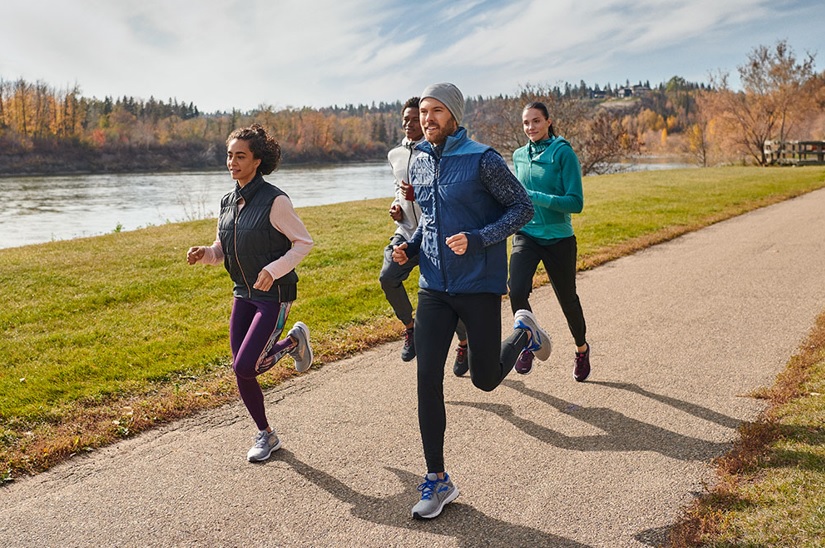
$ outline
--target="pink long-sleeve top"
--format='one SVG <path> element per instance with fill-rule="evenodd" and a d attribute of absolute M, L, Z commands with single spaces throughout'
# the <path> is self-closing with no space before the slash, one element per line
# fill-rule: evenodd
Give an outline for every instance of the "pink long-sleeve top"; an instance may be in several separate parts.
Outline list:
<path fill-rule="evenodd" d="M 310 251 L 314 243 L 304 224 L 295 211 L 290 199 L 285 195 L 279 195 L 274 199 L 270 213 L 270 221 L 273 227 L 285 235 L 293 244 L 292 248 L 280 258 L 265 266 L 264 269 L 275 279 L 281 278 L 295 268 Z M 223 264 L 224 254 L 220 240 L 216 237 L 214 243 L 205 249 L 204 255 L 199 263 L 212 265 Z M 242 198 L 238 204 L 239 211 L 244 207 L 245 203 Z"/>

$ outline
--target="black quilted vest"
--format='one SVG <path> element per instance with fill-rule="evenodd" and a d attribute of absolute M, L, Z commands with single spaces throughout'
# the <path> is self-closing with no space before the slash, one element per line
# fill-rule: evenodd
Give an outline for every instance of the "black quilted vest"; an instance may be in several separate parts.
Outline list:
<path fill-rule="evenodd" d="M 219 238 L 225 255 L 224 265 L 234 283 L 234 296 L 255 300 L 284 302 L 294 301 L 297 295 L 297 286 L 298 276 L 294 270 L 275 280 L 270 290 L 265 292 L 253 288 L 259 272 L 268 264 L 283 256 L 292 246 L 291 241 L 282 233 L 273 227 L 270 221 L 270 213 L 273 202 L 277 196 L 286 195 L 282 190 L 266 182 L 259 174 L 243 188 L 236 184 L 235 190 L 222 197 L 219 221 Z M 242 197 L 245 203 L 242 209 L 238 211 L 238 201 Z"/>

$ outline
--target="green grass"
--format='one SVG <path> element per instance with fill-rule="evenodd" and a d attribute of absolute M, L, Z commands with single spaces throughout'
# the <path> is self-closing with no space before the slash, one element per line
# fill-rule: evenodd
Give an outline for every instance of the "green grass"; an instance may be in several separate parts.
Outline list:
<path fill-rule="evenodd" d="M 212 243 L 215 232 L 214 219 L 109 234 L 104 236 L 0 250 L 0 357 L 0 480 L 45 469 L 68 456 L 236 397 L 229 366 L 227 324 L 231 303 L 231 285 L 222 267 L 187 266 L 184 253 L 192 245 Z M 580 268 L 586 268 L 749 210 L 825 186 L 825 167 L 789 169 L 726 168 L 631 173 L 585 179 L 586 211 L 574 217 L 580 252 Z M 299 295 L 290 317 L 311 325 L 317 366 L 400 335 L 400 323 L 395 320 L 377 282 L 383 248 L 394 229 L 387 213 L 388 198 L 299 209 L 317 245 L 299 267 Z M 270 386 L 292 374 L 288 362 L 262 378 Z M 417 280 L 407 283 L 412 292 Z"/>
<path fill-rule="evenodd" d="M 592 258 L 602 256 L 607 249 L 619 248 L 623 253 L 627 245 L 649 245 L 652 240 L 658 240 L 699 228 L 715 221 L 731 217 L 775 201 L 778 196 L 789 197 L 819 184 L 815 181 L 823 174 L 770 170 L 755 170 L 751 168 L 720 168 L 716 169 L 682 170 L 619 174 L 605 177 L 585 178 L 585 208 L 583 214 L 573 216 L 583 266 L 587 266 Z"/>

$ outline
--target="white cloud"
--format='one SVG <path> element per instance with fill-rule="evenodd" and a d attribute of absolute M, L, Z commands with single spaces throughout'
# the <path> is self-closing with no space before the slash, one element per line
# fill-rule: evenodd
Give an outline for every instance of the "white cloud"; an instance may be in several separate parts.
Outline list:
<path fill-rule="evenodd" d="M 721 68 L 732 72 L 753 47 L 786 38 L 799 53 L 824 50 L 825 40 L 813 13 L 821 8 L 817 0 L 778 3 L 764 0 L 699 0 L 689 3 L 666 0 L 553 0 L 480 0 L 449 2 L 293 0 L 272 1 L 256 0 L 120 0 L 45 0 L 38 3 L 17 3 L 0 22 L 0 78 L 40 80 L 57 87 L 78 83 L 85 95 L 191 100 L 204 111 L 254 108 L 263 103 L 275 106 L 309 106 L 403 100 L 434 81 L 454 81 L 469 95 L 511 93 L 525 83 L 599 83 L 650 80 L 655 84 L 676 74 L 702 81 L 709 71 Z"/>

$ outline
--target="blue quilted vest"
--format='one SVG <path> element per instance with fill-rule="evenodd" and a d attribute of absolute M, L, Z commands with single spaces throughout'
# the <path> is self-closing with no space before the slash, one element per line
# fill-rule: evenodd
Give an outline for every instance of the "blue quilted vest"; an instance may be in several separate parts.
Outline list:
<path fill-rule="evenodd" d="M 507 269 L 506 240 L 459 256 L 452 252 L 445 243 L 446 237 L 464 232 L 477 231 L 501 217 L 506 210 L 486 189 L 480 181 L 480 157 L 492 148 L 469 139 L 464 128 L 460 129 L 448 138 L 439 157 L 428 142 L 420 143 L 417 148 L 422 151 L 411 167 L 411 181 L 414 187 L 416 200 L 422 209 L 422 237 L 419 260 L 420 276 L 419 284 L 421 288 L 457 294 L 492 293 L 503 295 L 507 292 Z"/>

